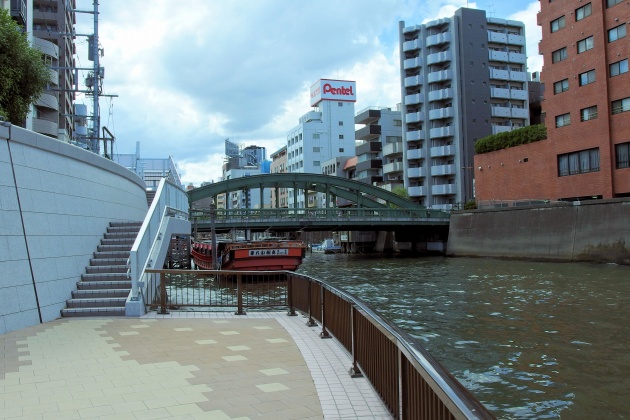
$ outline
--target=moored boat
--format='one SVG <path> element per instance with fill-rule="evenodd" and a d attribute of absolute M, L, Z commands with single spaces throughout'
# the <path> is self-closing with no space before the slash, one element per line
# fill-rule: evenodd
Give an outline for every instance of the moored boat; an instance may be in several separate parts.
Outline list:
<path fill-rule="evenodd" d="M 335 245 L 334 240 L 332 239 L 325 239 L 321 244 L 313 246 L 312 249 L 313 252 L 322 252 L 326 254 L 330 254 L 339 253 L 342 251 L 342 247 L 338 245 Z"/>
<path fill-rule="evenodd" d="M 279 270 L 295 271 L 300 265 L 305 255 L 306 246 L 302 241 L 268 238 L 257 241 L 217 241 L 217 263 L 220 270 L 268 271 Z M 193 243 L 191 255 L 196 266 L 202 269 L 212 269 L 212 245 L 207 241 Z"/>

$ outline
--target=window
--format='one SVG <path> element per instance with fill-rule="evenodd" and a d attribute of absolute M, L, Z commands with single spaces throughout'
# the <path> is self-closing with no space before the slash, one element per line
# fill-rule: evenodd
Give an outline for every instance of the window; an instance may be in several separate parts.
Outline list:
<path fill-rule="evenodd" d="M 576 9 L 575 13 L 576 21 L 582 20 L 586 17 L 590 16 L 592 12 L 592 8 L 591 3 L 589 3 L 585 5 L 577 9 Z"/>
<path fill-rule="evenodd" d="M 394 119 L 393 122 L 393 126 L 402 126 L 402 120 Z"/>
<path fill-rule="evenodd" d="M 319 153 L 320 151 L 320 147 L 313 147 L 313 152 L 315 153 Z"/>
<path fill-rule="evenodd" d="M 558 175 L 559 177 L 599 171 L 599 148 L 594 148 L 565 154 L 558 155 Z"/>
<path fill-rule="evenodd" d="M 612 42 L 626 36 L 626 27 L 625 23 L 621 25 L 620 25 L 609 30 L 608 31 L 608 42 Z"/>
<path fill-rule="evenodd" d="M 567 58 L 567 51 L 566 46 L 562 48 L 552 52 L 552 62 L 555 63 L 563 60 Z"/>
<path fill-rule="evenodd" d="M 606 5 L 607 8 L 611 7 L 617 4 L 622 2 L 624 0 L 607 0 Z"/>
<path fill-rule="evenodd" d="M 313 166 L 318 167 L 320 166 L 320 161 L 313 161 Z"/>
<path fill-rule="evenodd" d="M 342 153 L 344 152 L 344 148 L 339 148 L 339 152 Z"/>
<path fill-rule="evenodd" d="M 630 97 L 626 98 L 624 98 L 619 100 L 613 101 L 612 101 L 611 105 L 612 113 L 613 115 L 618 114 L 624 112 L 630 111 Z"/>
<path fill-rule="evenodd" d="M 339 135 L 339 138 L 340 140 L 344 139 L 344 135 L 340 134 L 342 135 Z"/>
<path fill-rule="evenodd" d="M 581 121 L 586 121 L 594 119 L 598 118 L 597 117 L 597 106 L 592 106 L 587 108 L 581 109 Z"/>
<path fill-rule="evenodd" d="M 578 41 L 577 46 L 577 50 L 578 54 L 582 53 L 589 50 L 593 48 L 594 41 L 593 40 L 593 36 L 588 37 L 582 40 Z"/>
<path fill-rule="evenodd" d="M 616 153 L 616 165 L 617 169 L 626 168 L 630 168 L 630 142 L 619 144 L 615 145 Z"/>
<path fill-rule="evenodd" d="M 567 91 L 569 88 L 569 84 L 568 79 L 565 79 L 554 83 L 554 94 L 558 94 Z"/>
<path fill-rule="evenodd" d="M 320 133 L 314 133 L 313 135 L 313 139 L 320 139 Z"/>
<path fill-rule="evenodd" d="M 579 86 L 582 86 L 595 82 L 595 70 L 590 70 L 590 71 L 583 73 L 579 74 Z"/>
<path fill-rule="evenodd" d="M 551 31 L 552 33 L 557 31 L 565 27 L 565 16 L 562 16 L 552 21 L 551 22 Z"/>
<path fill-rule="evenodd" d="M 628 59 L 624 59 L 624 60 L 610 64 L 609 68 L 610 70 L 610 76 L 612 77 L 628 72 Z"/>
<path fill-rule="evenodd" d="M 555 126 L 558 128 L 570 125 L 570 113 L 566 113 L 566 114 L 559 115 L 555 117 Z"/>
<path fill-rule="evenodd" d="M 343 126 L 343 121 L 339 121 L 338 124 L 339 126 Z"/>
<path fill-rule="evenodd" d="M 343 102 L 338 102 L 338 106 L 341 107 L 343 107 Z"/>

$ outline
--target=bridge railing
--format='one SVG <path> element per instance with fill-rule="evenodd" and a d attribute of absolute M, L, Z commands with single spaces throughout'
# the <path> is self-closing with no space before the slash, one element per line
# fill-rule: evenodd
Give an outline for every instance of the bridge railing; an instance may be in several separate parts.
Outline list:
<path fill-rule="evenodd" d="M 358 218 L 383 220 L 407 219 L 448 219 L 450 214 L 437 210 L 423 209 L 388 208 L 284 208 L 261 209 L 215 209 L 216 222 L 228 222 L 232 220 L 279 219 L 319 219 L 328 220 L 337 219 L 341 220 Z M 192 217 L 200 221 L 210 221 L 210 210 L 196 209 L 192 211 Z"/>
<path fill-rule="evenodd" d="M 287 308 L 290 316 L 297 310 L 308 317 L 307 326 L 321 326 L 321 338 L 336 338 L 353 358 L 348 373 L 354 376 L 366 376 L 395 418 L 468 419 L 494 419 L 493 415 L 453 376 L 411 336 L 381 316 L 356 297 L 323 281 L 292 272 L 261 272 L 194 270 L 147 270 L 148 305 L 162 313 L 185 307 L 203 306 L 217 310 L 235 310 L 236 314 L 243 315 L 249 310 Z"/>

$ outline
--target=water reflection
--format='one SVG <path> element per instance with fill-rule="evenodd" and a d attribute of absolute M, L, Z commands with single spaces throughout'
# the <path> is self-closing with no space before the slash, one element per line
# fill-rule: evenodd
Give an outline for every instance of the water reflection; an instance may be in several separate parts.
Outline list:
<path fill-rule="evenodd" d="M 626 402 L 630 381 L 630 280 L 630 268 L 611 265 L 544 263 L 484 259 L 410 258 L 376 258 L 364 255 L 332 255 L 310 254 L 298 271 L 330 282 L 356 295 L 416 338 L 485 404 L 501 418 L 630 418 L 630 403 Z"/>

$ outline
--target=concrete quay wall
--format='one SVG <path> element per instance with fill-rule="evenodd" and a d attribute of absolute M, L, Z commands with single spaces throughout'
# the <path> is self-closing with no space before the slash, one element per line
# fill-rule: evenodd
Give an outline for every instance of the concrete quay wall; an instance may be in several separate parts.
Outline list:
<path fill-rule="evenodd" d="M 536 207 L 500 209 L 488 209 L 458 212 L 451 215 L 447 252 L 448 256 L 465 256 L 528 259 L 571 262 L 578 261 L 606 262 L 630 265 L 630 199 L 612 199 L 570 203 L 552 204 Z"/>
<path fill-rule="evenodd" d="M 70 144 L 14 126 L 0 126 L 0 334 L 56 319 L 70 297 L 111 221 L 142 221 L 148 209 L 144 181 L 131 171 L 109 160 Z"/>

